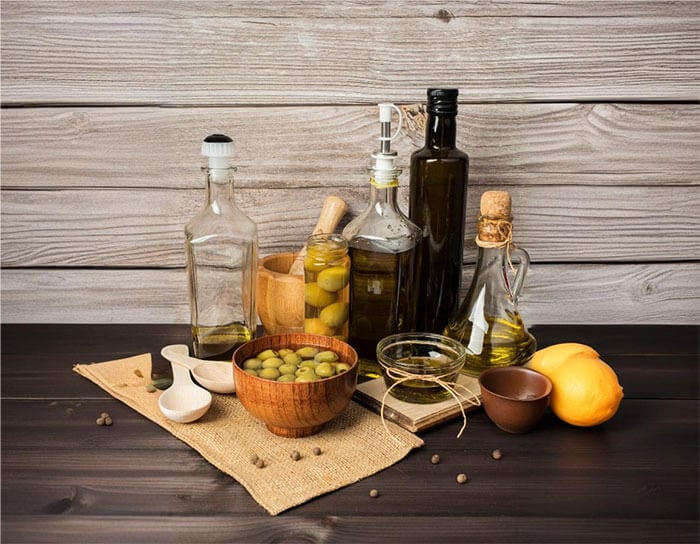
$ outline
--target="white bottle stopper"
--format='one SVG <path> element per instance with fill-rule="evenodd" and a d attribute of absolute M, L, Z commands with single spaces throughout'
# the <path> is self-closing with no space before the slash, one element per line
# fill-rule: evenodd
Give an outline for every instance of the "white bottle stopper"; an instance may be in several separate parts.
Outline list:
<path fill-rule="evenodd" d="M 230 158 L 234 155 L 235 147 L 232 139 L 226 135 L 220 134 L 213 134 L 206 137 L 203 141 L 201 151 L 202 155 L 208 157 L 208 165 L 210 169 L 221 169 L 230 167 Z"/>

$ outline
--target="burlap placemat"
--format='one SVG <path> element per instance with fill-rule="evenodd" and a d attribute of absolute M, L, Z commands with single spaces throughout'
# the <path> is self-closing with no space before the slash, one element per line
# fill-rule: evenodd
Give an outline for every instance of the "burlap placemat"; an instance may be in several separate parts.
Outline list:
<path fill-rule="evenodd" d="M 384 428 L 379 416 L 351 401 L 346 411 L 332 421 L 318 434 L 300 439 L 281 438 L 270 433 L 262 423 L 250 416 L 234 395 L 214 395 L 213 403 L 206 415 L 198 421 L 187 424 L 176 423 L 164 418 L 158 407 L 159 391 L 149 393 L 145 386 L 150 382 L 151 354 L 142 354 L 135 357 L 100 363 L 74 365 L 74 371 L 95 383 L 119 400 L 167 430 L 197 451 L 209 462 L 238 481 L 264 509 L 274 515 L 326 493 L 356 482 L 389 467 L 403 458 L 413 449 L 423 444 L 422 439 L 390 422 L 390 436 Z M 250 461 L 253 455 L 259 456 L 267 465 L 259 469 Z M 289 456 L 294 449 L 302 455 L 297 462 Z M 314 455 L 313 450 L 317 447 L 321 449 L 321 455 Z"/>

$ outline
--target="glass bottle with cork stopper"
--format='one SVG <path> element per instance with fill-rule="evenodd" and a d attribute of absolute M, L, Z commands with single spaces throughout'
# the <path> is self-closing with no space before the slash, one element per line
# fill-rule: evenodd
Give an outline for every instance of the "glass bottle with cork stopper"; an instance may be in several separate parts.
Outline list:
<path fill-rule="evenodd" d="M 536 350 L 536 339 L 528 332 L 517 307 L 518 300 L 530 262 L 528 252 L 514 245 L 512 238 L 511 198 L 509 193 L 504 191 L 487 191 L 481 196 L 480 215 L 477 222 L 478 234 L 476 238 L 478 249 L 476 268 L 471 285 L 459 309 L 449 321 L 444 334 L 459 341 L 467 347 L 468 354 L 463 369 L 464 373 L 477 376 L 487 368 L 525 364 Z M 513 264 L 513 257 L 518 263 L 517 270 Z M 513 273 L 512 281 L 508 271 Z"/>
<path fill-rule="evenodd" d="M 206 202 L 204 207 L 185 227 L 187 266 L 189 286 L 193 348 L 195 357 L 231 361 L 231 355 L 237 346 L 255 337 L 257 320 L 256 295 L 256 279 L 258 248 L 256 224 L 239 209 L 234 200 L 233 183 L 234 168 L 230 164 L 235 145 L 229 136 L 214 133 L 203 140 L 201 151 L 209 162 L 203 169 L 206 179 Z"/>

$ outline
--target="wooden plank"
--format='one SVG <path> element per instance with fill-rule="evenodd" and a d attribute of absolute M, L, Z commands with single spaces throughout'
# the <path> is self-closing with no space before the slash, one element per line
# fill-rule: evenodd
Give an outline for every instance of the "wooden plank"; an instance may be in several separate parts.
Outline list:
<path fill-rule="evenodd" d="M 204 190 L 123 189 L 71 190 L 52 191 L 3 190 L 2 224 L 3 238 L 2 263 L 4 267 L 56 266 L 184 267 L 183 226 L 203 205 Z M 515 240 L 529 251 L 534 262 L 568 262 L 683 261 L 700 259 L 700 187 L 643 187 L 539 186 L 510 187 L 514 204 Z M 241 208 L 257 223 L 262 254 L 298 250 L 314 227 L 325 197 L 330 191 L 307 188 L 267 190 L 241 188 L 236 194 Z M 480 195 L 485 190 L 499 187 L 476 185 L 468 192 L 465 261 L 474 262 L 476 251 L 471 239 L 475 235 Z M 364 178 L 357 185 L 331 191 L 348 202 L 350 211 L 339 228 L 365 208 L 369 186 Z M 403 208 L 407 209 L 407 190 L 404 185 L 399 192 Z"/>
<path fill-rule="evenodd" d="M 550 323 L 585 324 L 595 323 L 616 324 L 652 323 L 667 324 L 700 324 L 700 286 L 697 263 L 651 264 L 534 265 L 527 279 L 520 309 L 525 320 L 529 325 Z M 122 270 L 118 269 L 59 269 L 35 270 L 7 269 L 2 272 L 3 323 L 189 323 L 189 315 L 186 277 L 183 269 Z M 471 275 L 470 267 L 465 267 L 464 282 L 466 287 Z"/>
<path fill-rule="evenodd" d="M 383 100 L 416 102 L 423 98 L 425 88 L 438 82 L 463 88 L 462 101 L 696 100 L 700 67 L 695 61 L 700 50 L 698 17 L 659 10 L 655 16 L 583 17 L 498 17 L 478 16 L 452 17 L 438 10 L 425 16 L 345 18 L 285 18 L 283 6 L 276 17 L 223 17 L 216 3 L 199 3 L 197 12 L 152 12 L 146 4 L 128 10 L 117 2 L 84 11 L 88 3 L 75 3 L 70 11 L 60 2 L 42 4 L 14 2 L 3 5 L 3 102 L 8 105 L 43 104 L 284 104 L 373 103 L 380 95 Z"/>
<path fill-rule="evenodd" d="M 403 516 L 421 515 L 427 505 L 440 503 L 448 485 L 454 485 L 455 470 L 464 470 L 471 475 L 468 493 L 478 496 L 497 481 L 510 481 L 510 488 L 490 490 L 491 500 L 471 505 L 471 516 L 498 516 L 504 511 L 522 516 L 540 516 L 543 505 L 549 505 L 548 515 L 556 517 L 585 512 L 587 517 L 633 517 L 693 519 L 698 512 L 693 448 L 698 436 L 691 413 L 695 399 L 667 401 L 626 399 L 614 418 L 601 427 L 582 431 L 547 414 L 527 442 L 503 435 L 481 410 L 471 414 L 464 439 L 456 440 L 451 430 L 458 426 L 455 421 L 422 435 L 446 462 L 428 471 L 430 456 L 424 451 L 417 452 L 400 464 L 400 470 L 389 469 L 356 486 L 345 488 L 333 496 L 325 496 L 301 506 L 299 514 L 327 515 L 344 499 L 353 504 L 368 500 L 367 491 L 376 486 L 384 490 L 382 503 L 374 507 L 377 513 L 401 512 Z M 185 444 L 119 402 L 86 399 L 68 415 L 63 402 L 49 406 L 45 401 L 3 401 L 3 426 L 12 440 L 3 445 L 3 492 L 20 499 L 11 503 L 4 498 L 3 514 L 63 514 L 134 516 L 252 514 L 260 509 L 235 480 L 221 473 Z M 568 452 L 542 450 L 525 473 L 515 460 L 531 454 L 537 439 L 558 445 L 568 443 Z M 663 453 L 664 467 L 659 467 L 659 447 L 648 447 L 648 436 L 675 436 L 672 449 Z M 95 418 L 105 409 L 114 417 L 112 428 L 95 426 Z M 507 457 L 497 464 L 490 457 L 490 443 L 499 442 Z M 547 496 L 527 500 L 533 485 L 549 490 Z M 616 504 L 595 500 L 606 487 Z M 644 474 L 648 493 L 638 493 L 638 474 Z M 35 479 L 43 484 L 29 491 L 26 482 Z M 50 455 L 42 448 L 49 436 L 52 444 Z M 641 413 L 646 415 L 644 426 L 637 424 Z M 663 496 L 676 496 L 674 501 L 663 501 Z M 484 442 L 473 444 L 477 437 Z"/>
<path fill-rule="evenodd" d="M 433 17 L 446 22 L 455 17 L 531 17 L 535 16 L 582 17 L 697 16 L 699 12 L 695 0 L 608 0 L 604 3 L 593 0 L 553 0 L 549 2 L 500 0 L 464 0 L 446 7 L 444 1 L 425 1 L 417 3 L 413 0 L 367 0 L 329 3 L 323 0 L 287 0 L 252 4 L 247 0 L 233 0 L 214 8 L 209 7 L 206 3 L 191 0 L 174 2 L 143 0 L 129 0 L 128 4 L 112 0 L 103 0 L 99 3 L 80 1 L 40 2 L 36 0 L 28 3 L 21 0 L 3 0 L 4 8 L 27 17 L 59 17 L 79 13 L 83 16 L 96 16 L 108 12 L 115 15 L 128 14 L 156 15 L 173 18 L 194 18 L 204 16 L 215 9 L 217 16 L 224 19 L 249 17 L 266 19 L 287 18 L 346 18 Z"/>
<path fill-rule="evenodd" d="M 2 110 L 2 188 L 132 187 L 137 188 L 201 188 L 199 143 L 208 133 L 221 132 L 231 135 L 236 143 L 237 185 L 247 188 L 364 186 L 369 155 L 377 146 L 377 106 L 295 106 L 291 107 L 241 108 L 30 108 Z M 700 166 L 700 107 L 696 104 L 468 104 L 460 106 L 457 144 L 471 155 L 470 173 L 473 184 L 533 185 L 697 185 Z M 410 154 L 424 144 L 421 120 L 413 117 L 404 124 L 404 134 L 393 143 L 401 164 L 408 165 Z M 37 156 L 37 134 L 50 143 Z"/>
<path fill-rule="evenodd" d="M 109 398 L 108 394 L 71 371 L 74 364 L 108 361 L 150 352 L 154 364 L 160 364 L 160 349 L 167 344 L 191 344 L 189 325 L 70 325 L 45 324 L 35 325 L 3 324 L 2 329 L 2 343 L 3 399 L 49 399 L 51 408 L 76 413 L 80 407 L 75 405 L 77 399 Z M 571 326 L 537 325 L 529 328 L 540 348 L 561 342 L 580 342 L 594 347 L 603 359 L 614 368 L 624 388 L 625 399 L 692 399 L 697 397 L 700 327 L 675 325 L 662 328 L 641 324 L 625 326 L 577 326 L 573 331 Z M 62 385 L 59 392 L 55 386 L 59 381 Z"/>

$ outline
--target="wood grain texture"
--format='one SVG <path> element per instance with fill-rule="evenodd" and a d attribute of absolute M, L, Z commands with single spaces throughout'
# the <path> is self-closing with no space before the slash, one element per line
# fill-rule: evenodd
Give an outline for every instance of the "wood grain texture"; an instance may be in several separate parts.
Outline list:
<path fill-rule="evenodd" d="M 697 99 L 700 68 L 695 61 L 700 50 L 698 15 L 673 17 L 662 3 L 652 16 L 552 17 L 450 16 L 449 9 L 424 15 L 350 18 L 285 17 L 283 4 L 274 18 L 260 14 L 223 17 L 216 3 L 185 4 L 184 13 L 173 8 L 152 10 L 148 3 L 126 10 L 120 2 L 101 2 L 99 10 L 74 2 L 70 11 L 62 2 L 31 3 L 8 2 L 3 5 L 3 101 L 7 104 L 136 104 L 184 105 L 375 103 L 378 97 L 388 101 L 419 101 L 434 82 L 462 87 L 462 101 L 669 100 Z"/>
<path fill-rule="evenodd" d="M 534 432 L 517 436 L 499 431 L 481 410 L 471 414 L 464 437 L 455 439 L 461 421 L 455 420 L 421 435 L 426 444 L 394 466 L 371 477 L 303 504 L 277 517 L 269 517 L 236 481 L 216 470 L 190 448 L 71 370 L 72 362 L 122 353 L 156 352 L 162 345 L 179 341 L 187 326 L 133 326 L 3 325 L 2 330 L 2 458 L 3 480 L 2 509 L 3 538 L 9 542 L 272 542 L 464 542 L 465 535 L 475 542 L 641 542 L 696 543 L 698 526 L 698 422 L 697 385 L 698 327 L 663 327 L 543 326 L 535 331 L 544 346 L 567 338 L 592 343 L 615 369 L 625 387 L 625 397 L 616 416 L 601 427 L 582 429 L 566 425 L 548 413 Z M 115 419 L 112 427 L 95 426 L 95 416 L 106 409 Z M 459 487 L 454 480 L 459 471 L 469 474 L 469 483 Z M 498 463 L 489 454 L 495 447 L 504 451 Z M 441 454 L 442 462 L 435 466 L 429 461 L 434 452 Z M 372 488 L 380 490 L 379 500 L 368 498 Z M 672 361 L 673 380 L 663 362 Z"/>
<path fill-rule="evenodd" d="M 2 188 L 191 188 L 201 188 L 199 143 L 208 134 L 219 131 L 232 136 L 236 144 L 237 186 L 264 188 L 295 187 L 364 187 L 369 154 L 378 147 L 377 106 L 270 106 L 263 108 L 168 108 L 86 107 L 2 109 Z M 552 184 L 657 186 L 662 185 L 697 185 L 700 166 L 700 107 L 696 104 L 555 103 L 551 104 L 461 104 L 458 120 L 458 146 L 469 153 L 471 184 L 536 185 Z M 423 145 L 424 136 L 414 123 L 405 122 L 403 134 L 393 143 L 402 165 L 408 165 L 410 154 Z M 37 155 L 37 134 L 50 143 Z"/>
<path fill-rule="evenodd" d="M 691 324 L 700 322 L 700 286 L 697 263 L 659 264 L 645 264 L 533 265 L 526 282 L 520 306 L 521 312 L 527 324 L 564 323 L 600 323 L 619 324 L 646 323 Z M 159 323 L 189 323 L 189 312 L 185 270 L 179 269 L 128 270 L 112 269 L 78 269 L 16 270 L 3 270 L 3 321 L 9 323 L 130 323 L 138 322 Z M 465 266 L 463 285 L 468 286 L 473 268 Z"/>
<path fill-rule="evenodd" d="M 609 0 L 605 2 L 595 2 L 595 10 L 590 0 L 513 1 L 509 0 L 465 0 L 452 4 L 437 0 L 425 1 L 418 3 L 413 0 L 358 0 L 331 3 L 323 0 L 287 0 L 252 4 L 247 0 L 231 0 L 216 8 L 216 16 L 223 18 L 310 18 L 419 18 L 432 17 L 446 22 L 455 17 L 482 17 L 486 16 L 509 17 L 587 17 L 692 16 L 699 15 L 696 0 Z M 194 18 L 203 16 L 211 12 L 200 1 L 190 0 L 172 2 L 144 0 L 129 0 L 128 4 L 112 0 L 104 0 L 99 3 L 70 0 L 47 2 L 23 2 L 19 0 L 4 0 L 3 5 L 21 4 L 21 14 L 26 17 L 37 16 L 61 17 L 68 13 L 78 12 L 85 16 L 103 15 L 107 11 L 115 16 L 123 14 L 149 14 L 172 18 Z"/>
<path fill-rule="evenodd" d="M 51 191 L 3 191 L 3 242 L 2 263 L 3 267 L 51 266 L 168 267 L 184 266 L 183 226 L 202 206 L 203 190 L 159 190 L 112 189 L 96 191 L 69 190 Z M 641 189 L 633 187 L 546 186 L 510 188 L 514 204 L 514 239 L 528 251 L 535 262 L 568 262 L 685 261 L 700 258 L 700 187 L 658 187 Z M 312 230 L 326 194 L 315 188 L 273 190 L 241 189 L 236 192 L 240 206 L 257 224 L 262 255 L 299 250 Z M 494 187 L 479 184 L 468 193 L 465 261 L 473 262 L 476 254 L 473 242 L 480 193 Z M 351 209 L 340 228 L 366 207 L 367 181 L 362 181 L 363 187 L 347 187 L 333 192 L 347 201 Z M 407 192 L 404 187 L 400 194 L 403 207 L 407 209 Z"/>

